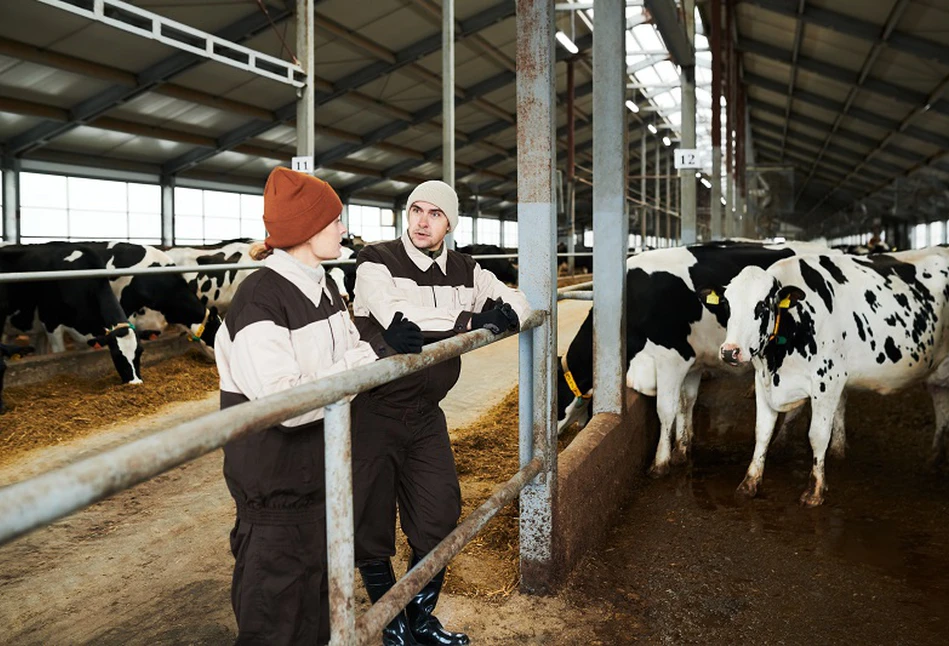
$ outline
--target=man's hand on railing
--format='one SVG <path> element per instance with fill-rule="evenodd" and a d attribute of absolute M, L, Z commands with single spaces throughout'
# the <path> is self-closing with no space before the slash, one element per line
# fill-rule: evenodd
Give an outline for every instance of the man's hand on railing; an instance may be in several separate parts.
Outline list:
<path fill-rule="evenodd" d="M 496 334 L 509 330 L 516 330 L 519 326 L 519 321 L 517 315 L 509 304 L 499 301 L 493 309 L 478 313 L 473 314 L 471 318 L 471 329 L 476 329 L 485 328 Z"/>
<path fill-rule="evenodd" d="M 388 328 L 382 332 L 383 338 L 387 344 L 400 353 L 420 353 L 423 345 L 423 335 L 418 325 L 405 318 L 402 312 L 396 312 Z"/>

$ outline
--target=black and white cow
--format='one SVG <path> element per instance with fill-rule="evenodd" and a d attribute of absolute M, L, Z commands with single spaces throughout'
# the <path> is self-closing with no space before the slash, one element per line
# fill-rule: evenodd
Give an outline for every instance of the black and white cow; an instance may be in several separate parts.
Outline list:
<path fill-rule="evenodd" d="M 29 333 L 38 327 L 53 339 L 62 338 L 58 328 L 66 327 L 88 337 L 87 341 L 90 346 L 108 347 L 116 369 L 124 383 L 141 383 L 140 360 L 142 350 L 138 337 L 105 278 L 37 281 L 26 283 L 12 283 L 7 286 L 6 306 L 0 313 L 0 322 L 6 322 L 6 326 L 17 332 Z M 53 242 L 41 245 L 16 245 L 0 247 L 0 272 L 26 272 L 103 269 L 105 265 L 94 250 L 76 243 Z M 65 349 L 53 346 L 55 351 Z"/>
<path fill-rule="evenodd" d="M 222 323 L 215 307 L 207 308 L 180 274 L 153 275 L 122 276 L 111 279 L 111 286 L 123 309 L 139 330 L 163 330 L 166 323 L 184 326 L 194 338 L 213 348 L 214 336 Z M 83 244 L 95 250 L 108 268 L 137 268 L 169 266 L 175 264 L 166 253 L 152 246 L 120 242 L 97 242 Z"/>
<path fill-rule="evenodd" d="M 724 340 L 727 317 L 700 298 L 700 292 L 708 287 L 726 284 L 747 266 L 767 267 L 778 260 L 809 251 L 829 253 L 827 247 L 802 243 L 783 245 L 725 241 L 691 246 L 646 251 L 627 260 L 627 386 L 645 395 L 657 397 L 657 410 L 660 422 L 660 437 L 650 475 L 657 477 L 667 473 L 671 463 L 685 463 L 691 446 L 694 408 L 702 375 L 706 371 L 739 373 L 743 370 L 724 366 L 719 359 L 719 349 Z M 558 371 L 558 418 L 567 420 L 578 403 L 578 395 L 590 396 L 593 384 L 593 314 L 592 309 L 561 360 Z M 676 436 L 674 454 L 671 449 L 673 428 Z M 570 372 L 573 383 L 569 383 L 565 372 Z"/>
<path fill-rule="evenodd" d="M 184 278 L 207 308 L 215 307 L 222 317 L 226 312 L 240 284 L 250 273 L 249 271 L 229 270 L 186 272 Z M 225 241 L 218 244 L 199 247 L 170 247 L 162 249 L 177 266 L 184 266 L 249 263 L 253 262 L 249 254 L 252 241 L 247 239 Z"/>
<path fill-rule="evenodd" d="M 481 267 L 492 272 L 500 280 L 505 283 L 516 285 L 518 280 L 518 272 L 516 264 L 512 259 L 505 258 L 479 259 L 478 262 Z M 480 244 L 473 244 L 468 246 L 456 247 L 458 252 L 475 256 L 482 255 L 502 255 L 509 254 L 510 252 L 496 245 Z"/>
<path fill-rule="evenodd" d="M 730 311 L 725 342 L 721 347 L 721 359 L 735 366 L 750 363 L 754 366 L 757 414 L 755 453 L 738 493 L 754 496 L 762 478 L 767 448 L 778 413 L 793 409 L 810 400 L 812 415 L 809 436 L 813 452 L 813 464 L 809 486 L 800 499 L 807 507 L 822 504 L 825 490 L 825 456 L 835 422 L 842 423 L 844 389 L 852 386 L 887 394 L 928 378 L 936 415 L 936 429 L 933 446 L 933 461 L 945 459 L 945 429 L 949 422 L 949 395 L 946 366 L 941 366 L 949 353 L 949 249 L 937 248 L 861 257 L 845 256 L 798 257 L 783 260 L 766 269 L 747 267 L 729 283 L 717 308 Z"/>

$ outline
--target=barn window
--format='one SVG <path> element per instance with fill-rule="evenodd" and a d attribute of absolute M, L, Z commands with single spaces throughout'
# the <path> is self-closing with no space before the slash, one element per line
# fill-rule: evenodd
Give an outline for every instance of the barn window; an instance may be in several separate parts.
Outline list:
<path fill-rule="evenodd" d="M 516 221 L 503 221 L 503 247 L 508 248 L 518 248 L 518 226 Z"/>
<path fill-rule="evenodd" d="M 263 239 L 265 232 L 262 220 L 264 198 L 260 195 L 179 187 L 174 188 L 175 211 L 174 215 L 175 237 L 175 244 L 203 244 L 214 243 L 229 239 L 242 238 Z"/>
<path fill-rule="evenodd" d="M 459 216 L 459 222 L 457 230 L 454 233 L 454 239 L 456 246 L 466 246 L 472 244 L 472 235 L 473 231 L 472 224 L 472 218 L 467 216 Z"/>
<path fill-rule="evenodd" d="M 478 229 L 478 240 L 479 244 L 500 245 L 501 225 L 500 220 L 485 218 L 478 218 L 477 225 Z"/>

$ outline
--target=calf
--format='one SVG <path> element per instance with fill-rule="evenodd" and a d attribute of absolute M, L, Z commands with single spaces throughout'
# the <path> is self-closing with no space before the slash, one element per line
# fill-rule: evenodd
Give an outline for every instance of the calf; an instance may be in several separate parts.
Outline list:
<path fill-rule="evenodd" d="M 727 285 L 718 307 L 730 310 L 725 342 L 721 346 L 721 359 L 736 367 L 750 362 L 754 366 L 757 414 L 755 452 L 739 492 L 753 497 L 761 482 L 767 449 L 778 413 L 791 410 L 809 400 L 812 414 L 809 436 L 813 452 L 813 463 L 809 487 L 800 498 L 807 507 L 821 504 L 826 490 L 824 460 L 835 419 L 843 416 L 842 398 L 846 387 L 864 388 L 887 394 L 929 378 L 936 414 L 933 461 L 945 459 L 945 428 L 949 421 L 949 396 L 946 389 L 947 367 L 941 365 L 949 353 L 949 249 L 932 248 L 916 251 L 860 257 L 831 256 L 788 258 L 766 269 L 747 267 Z"/>
<path fill-rule="evenodd" d="M 162 330 L 166 324 L 180 325 L 188 329 L 192 339 L 196 339 L 213 349 L 215 335 L 221 323 L 215 307 L 207 308 L 180 274 L 154 274 L 116 277 L 111 279 L 111 286 L 125 314 L 132 318 L 138 329 L 143 330 L 149 329 Z M 136 268 L 169 266 L 175 264 L 166 253 L 154 247 L 121 242 L 98 242 L 83 244 L 95 250 L 108 268 Z"/>
<path fill-rule="evenodd" d="M 42 330 L 55 339 L 61 327 L 70 328 L 85 336 L 89 345 L 107 346 L 116 369 L 124 383 L 141 383 L 140 370 L 141 345 L 134 331 L 105 278 L 85 279 L 46 280 L 8 284 L 0 319 L 15 330 L 30 333 L 38 322 Z M 23 272 L 104 269 L 104 264 L 93 250 L 75 243 L 54 242 L 41 245 L 13 245 L 0 248 L 0 272 Z"/>
<path fill-rule="evenodd" d="M 746 266 L 767 267 L 777 260 L 810 250 L 830 251 L 825 247 L 800 243 L 789 245 L 765 245 L 758 242 L 725 242 L 647 251 L 628 259 L 626 306 L 627 310 L 626 359 L 628 363 L 627 386 L 645 395 L 657 397 L 657 411 L 660 422 L 660 437 L 650 475 L 657 477 L 667 473 L 671 464 L 687 461 L 692 439 L 692 415 L 703 371 L 740 373 L 748 369 L 725 367 L 719 360 L 719 348 L 724 340 L 727 312 L 699 297 L 706 287 L 727 283 Z M 565 420 L 570 403 L 593 392 L 593 314 L 592 309 L 558 365 L 558 417 Z M 673 428 L 676 436 L 674 454 L 671 449 Z"/>

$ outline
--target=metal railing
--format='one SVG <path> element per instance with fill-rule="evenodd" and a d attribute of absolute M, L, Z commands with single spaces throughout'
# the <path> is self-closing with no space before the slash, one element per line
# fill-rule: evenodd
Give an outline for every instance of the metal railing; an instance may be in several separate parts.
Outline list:
<path fill-rule="evenodd" d="M 353 528 L 349 397 L 517 333 L 494 335 L 485 329 L 472 331 L 426 346 L 419 355 L 397 355 L 276 394 L 203 416 L 41 475 L 0 489 L 0 545 L 225 445 L 230 441 L 323 406 L 325 436 L 327 528 L 332 636 L 331 645 L 364 644 L 378 638 L 380 631 L 423 586 L 502 508 L 542 470 L 542 456 L 547 454 L 545 429 L 536 427 L 530 447 L 521 446 L 533 457 L 386 594 L 357 622 L 355 618 Z M 541 325 L 549 313 L 537 310 L 521 324 L 521 333 Z M 531 393 L 521 393 L 521 414 L 533 416 Z"/>

